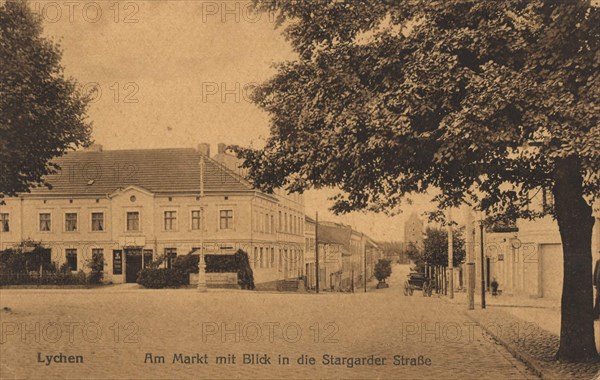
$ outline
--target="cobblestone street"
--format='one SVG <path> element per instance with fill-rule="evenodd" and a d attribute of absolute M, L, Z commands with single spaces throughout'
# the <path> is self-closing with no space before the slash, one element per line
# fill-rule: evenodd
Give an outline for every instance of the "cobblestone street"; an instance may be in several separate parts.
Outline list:
<path fill-rule="evenodd" d="M 109 287 L 93 290 L 0 290 L 0 308 L 11 308 L 1 312 L 2 340 L 0 347 L 1 378 L 195 378 L 199 377 L 222 378 L 240 377 L 249 378 L 315 377 L 340 378 L 460 378 L 521 379 L 535 376 L 461 313 L 460 306 L 448 303 L 437 297 L 426 298 L 418 291 L 412 297 L 401 294 L 405 268 L 396 266 L 390 282 L 391 288 L 353 294 L 290 294 L 238 291 L 210 291 L 201 295 L 194 290 L 144 290 L 127 287 Z M 65 357 L 82 355 L 84 363 L 56 363 L 53 357 L 62 353 Z M 270 364 L 243 364 L 244 354 L 256 362 L 270 358 Z M 504 326 L 524 333 L 527 329 L 520 326 Z"/>

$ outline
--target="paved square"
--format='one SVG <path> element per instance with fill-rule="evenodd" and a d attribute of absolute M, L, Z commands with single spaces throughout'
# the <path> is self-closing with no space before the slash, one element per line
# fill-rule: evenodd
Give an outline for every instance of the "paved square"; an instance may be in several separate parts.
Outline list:
<path fill-rule="evenodd" d="M 11 308 L 1 313 L 2 341 L 0 348 L 1 378 L 219 378 L 308 378 L 460 378 L 521 379 L 534 377 L 524 366 L 488 337 L 463 314 L 461 307 L 435 297 L 427 298 L 417 291 L 412 297 L 402 295 L 403 267 L 396 267 L 388 289 L 352 294 L 293 294 L 216 290 L 201 294 L 193 290 L 142 290 L 128 286 L 108 287 L 97 290 L 0 290 L 0 308 Z M 80 356 L 84 363 L 76 363 Z"/>

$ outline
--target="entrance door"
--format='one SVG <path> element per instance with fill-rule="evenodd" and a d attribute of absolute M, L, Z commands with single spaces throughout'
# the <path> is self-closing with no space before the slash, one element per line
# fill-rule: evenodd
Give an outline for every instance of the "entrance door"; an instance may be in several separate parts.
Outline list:
<path fill-rule="evenodd" d="M 135 283 L 138 275 L 142 268 L 142 249 L 125 249 L 126 263 L 126 283 Z"/>

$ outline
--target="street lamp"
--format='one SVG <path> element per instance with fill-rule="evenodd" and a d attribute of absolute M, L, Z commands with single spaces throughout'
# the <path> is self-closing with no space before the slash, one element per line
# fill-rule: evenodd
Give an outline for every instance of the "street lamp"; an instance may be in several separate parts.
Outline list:
<path fill-rule="evenodd" d="M 484 221 L 482 217 L 479 222 L 480 228 L 480 247 L 481 269 L 481 305 L 482 309 L 486 309 L 485 296 L 485 281 L 484 258 L 484 235 L 483 237 L 484 229 Z"/>
<path fill-rule="evenodd" d="M 205 165 L 204 156 L 202 153 L 201 155 L 199 164 L 200 168 L 200 192 L 199 196 L 200 204 L 200 232 L 201 246 L 199 256 L 198 271 L 198 275 L 197 292 L 207 292 L 206 275 L 205 270 L 206 272 L 205 254 L 204 247 L 205 243 L 204 238 L 204 222 L 205 218 L 204 207 L 204 179 Z"/>
<path fill-rule="evenodd" d="M 449 298 L 452 299 L 454 298 L 454 284 L 453 261 L 453 242 L 452 219 L 452 213 L 450 208 L 448 211 L 448 257 L 449 279 Z"/>

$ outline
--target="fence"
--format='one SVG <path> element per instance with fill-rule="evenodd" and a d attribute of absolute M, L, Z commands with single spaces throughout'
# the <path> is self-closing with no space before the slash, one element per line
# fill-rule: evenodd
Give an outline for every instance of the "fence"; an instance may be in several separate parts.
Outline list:
<path fill-rule="evenodd" d="M 0 286 L 11 285 L 83 285 L 88 284 L 88 275 L 83 272 L 78 272 L 74 274 L 70 272 L 58 272 L 44 273 L 40 274 L 39 272 L 4 272 L 0 274 Z"/>

